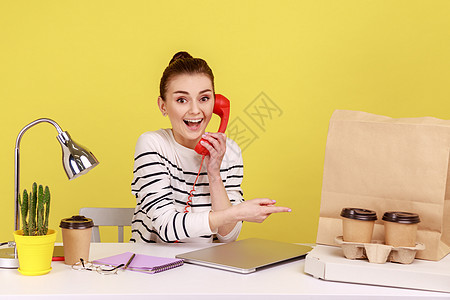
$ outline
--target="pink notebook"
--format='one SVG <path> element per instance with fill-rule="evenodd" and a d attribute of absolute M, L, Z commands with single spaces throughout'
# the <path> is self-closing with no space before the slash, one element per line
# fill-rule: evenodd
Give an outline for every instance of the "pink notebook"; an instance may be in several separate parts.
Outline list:
<path fill-rule="evenodd" d="M 184 261 L 181 259 L 168 258 L 152 256 L 140 254 L 136 254 L 134 258 L 129 265 L 127 269 L 134 271 L 148 273 L 157 273 L 183 265 Z M 126 264 L 134 253 L 128 252 L 96 260 L 93 262 L 99 264 L 117 266 L 121 264 Z"/>

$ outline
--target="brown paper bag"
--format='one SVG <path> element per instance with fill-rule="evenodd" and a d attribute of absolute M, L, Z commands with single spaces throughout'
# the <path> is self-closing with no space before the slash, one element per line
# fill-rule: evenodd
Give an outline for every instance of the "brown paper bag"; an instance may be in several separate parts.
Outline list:
<path fill-rule="evenodd" d="M 384 240 L 384 231 L 382 217 L 385 211 L 403 211 L 419 213 L 420 219 L 416 241 L 425 244 L 426 249 L 417 253 L 417 258 L 432 260 L 439 260 L 450 252 L 450 170 L 449 166 L 450 146 L 450 121 L 427 117 L 421 118 L 397 119 L 361 112 L 336 110 L 331 117 L 326 147 L 319 225 L 317 239 L 318 244 L 335 245 L 334 237 L 342 235 L 342 221 L 340 217 L 341 209 L 345 207 L 358 207 L 377 211 L 378 220 L 375 225 L 373 240 Z"/>

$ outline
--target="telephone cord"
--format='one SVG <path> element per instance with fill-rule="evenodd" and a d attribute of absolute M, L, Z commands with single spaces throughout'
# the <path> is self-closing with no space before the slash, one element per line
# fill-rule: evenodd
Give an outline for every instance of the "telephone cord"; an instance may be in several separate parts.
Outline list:
<path fill-rule="evenodd" d="M 185 213 L 189 212 L 189 207 L 191 207 L 192 200 L 193 194 L 193 193 L 195 190 L 195 186 L 200 174 L 205 157 L 203 154 L 202 159 L 198 173 L 194 182 L 193 187 L 189 194 L 188 199 L 188 200 L 185 207 L 184 212 Z"/>

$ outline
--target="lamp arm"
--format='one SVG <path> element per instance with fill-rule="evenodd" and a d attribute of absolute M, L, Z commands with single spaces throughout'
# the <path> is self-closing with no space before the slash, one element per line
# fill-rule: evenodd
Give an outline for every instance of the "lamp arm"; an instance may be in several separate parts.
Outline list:
<path fill-rule="evenodd" d="M 50 119 L 46 118 L 41 118 L 32 122 L 27 125 L 20 131 L 16 140 L 15 148 L 17 149 L 19 148 L 21 139 L 25 132 L 30 128 L 34 126 L 39 123 L 46 122 L 51 124 L 55 127 L 58 132 L 58 134 L 61 134 L 63 132 L 60 126 L 54 121 Z"/>
<path fill-rule="evenodd" d="M 14 179 L 15 177 L 14 187 L 15 185 L 14 194 L 14 201 L 15 205 L 14 209 L 15 217 L 15 231 L 19 230 L 20 226 L 19 213 L 19 207 L 18 196 L 20 192 L 20 183 L 19 179 L 20 175 L 20 142 L 22 137 L 27 130 L 32 127 L 39 123 L 46 122 L 52 124 L 57 130 L 60 136 L 63 132 L 60 126 L 54 121 L 50 119 L 46 118 L 40 118 L 30 123 L 23 128 L 19 133 L 16 140 L 15 149 L 15 168 L 14 170 L 15 174 Z"/>

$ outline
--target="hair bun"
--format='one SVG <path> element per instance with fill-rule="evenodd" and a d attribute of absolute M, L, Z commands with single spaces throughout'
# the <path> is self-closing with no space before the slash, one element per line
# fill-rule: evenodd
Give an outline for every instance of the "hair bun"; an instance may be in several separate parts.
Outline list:
<path fill-rule="evenodd" d="M 179 51 L 181 52 L 177 52 L 173 57 L 169 63 L 169 65 L 173 63 L 175 61 L 179 59 L 192 58 L 193 58 L 188 52 L 184 51 Z"/>

